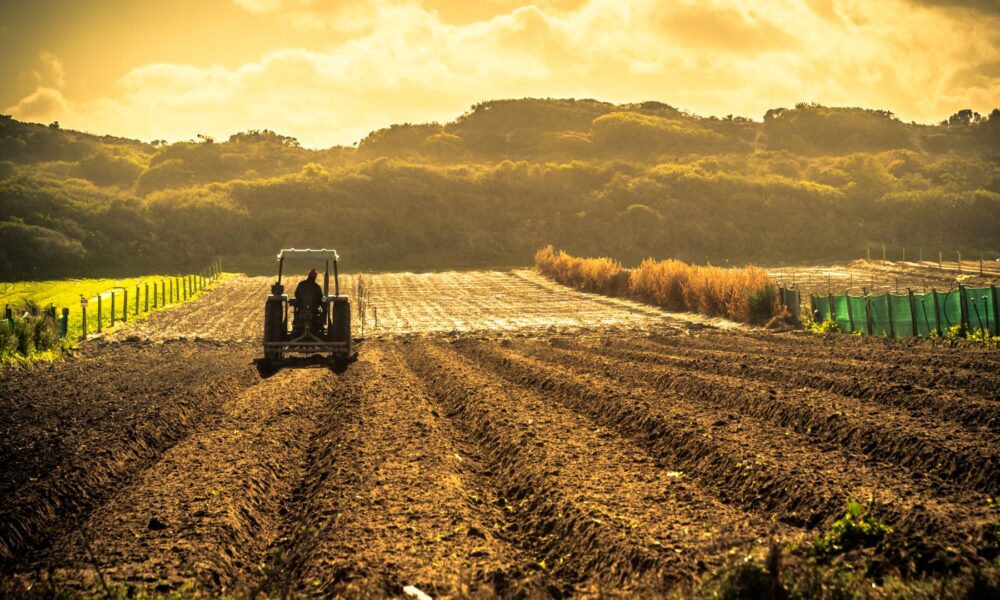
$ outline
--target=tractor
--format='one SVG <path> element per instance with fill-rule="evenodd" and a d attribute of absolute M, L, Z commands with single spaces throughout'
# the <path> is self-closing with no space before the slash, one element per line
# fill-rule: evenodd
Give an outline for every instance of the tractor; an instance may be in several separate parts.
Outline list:
<path fill-rule="evenodd" d="M 345 370 L 349 362 L 357 358 L 357 345 L 352 338 L 351 327 L 351 310 L 349 297 L 340 295 L 338 266 L 339 258 L 336 250 L 282 249 L 277 256 L 278 266 L 278 277 L 265 301 L 263 347 L 264 353 L 263 364 L 271 368 L 295 364 L 290 355 L 322 355 L 322 361 L 334 366 L 336 370 Z M 311 299 L 289 298 L 282 283 L 283 270 L 286 259 L 305 257 L 312 260 L 325 260 L 322 297 L 316 305 L 311 305 Z M 330 295 L 330 271 L 331 261 L 333 266 L 334 294 Z M 289 313 L 291 308 L 292 323 L 289 330 Z"/>

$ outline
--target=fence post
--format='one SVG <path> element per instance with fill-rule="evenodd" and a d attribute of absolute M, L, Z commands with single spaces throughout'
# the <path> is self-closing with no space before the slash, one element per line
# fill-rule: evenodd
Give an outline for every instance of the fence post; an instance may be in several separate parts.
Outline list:
<path fill-rule="evenodd" d="M 892 295 L 887 291 L 885 295 L 886 299 L 887 311 L 890 338 L 895 339 L 895 329 L 893 319 L 892 299 Z"/>
<path fill-rule="evenodd" d="M 943 268 L 943 252 L 939 250 L 939 271 L 944 269 Z"/>
<path fill-rule="evenodd" d="M 102 332 L 102 323 L 103 319 L 102 314 L 102 296 L 98 294 L 97 298 L 98 302 L 97 321 L 97 332 L 100 333 Z"/>
<path fill-rule="evenodd" d="M 122 321 L 127 323 L 127 316 L 128 304 L 127 289 L 124 289 L 122 295 L 123 295 L 122 304 Z"/>
<path fill-rule="evenodd" d="M 60 337 L 64 338 L 68 335 L 68 331 L 69 307 L 62 307 L 62 316 L 59 323 L 60 331 Z"/>
<path fill-rule="evenodd" d="M 87 300 L 81 297 L 81 308 L 82 330 L 82 334 L 81 339 L 86 341 L 87 335 Z"/>
<path fill-rule="evenodd" d="M 902 248 L 902 262 L 906 262 L 906 250 L 904 245 Z"/>
<path fill-rule="evenodd" d="M 967 293 L 964 284 L 959 283 L 958 288 L 959 286 L 960 302 L 960 313 L 961 317 L 960 332 L 961 337 L 966 337 L 968 332 L 969 316 L 968 312 Z"/>
<path fill-rule="evenodd" d="M 836 322 L 838 321 L 837 316 L 835 309 L 834 297 L 831 290 L 830 292 L 828 288 L 828 303 L 830 315 L 829 316 L 829 320 Z"/>
<path fill-rule="evenodd" d="M 916 310 L 915 299 L 912 289 L 907 288 L 908 295 L 910 308 L 912 329 L 912 333 L 913 337 L 918 337 L 919 335 Z"/>
<path fill-rule="evenodd" d="M 940 313 L 938 294 L 935 288 L 932 288 L 933 304 L 935 316 L 935 324 L 937 332 L 939 337 L 943 337 L 943 330 L 941 324 L 941 311 Z"/>
<path fill-rule="evenodd" d="M 4 315 L 4 319 L 10 321 L 8 320 L 12 320 L 12 316 L 13 316 L 12 310 L 9 305 L 8 303 L 7 305 L 5 305 Z"/>
<path fill-rule="evenodd" d="M 810 296 L 810 314 L 811 318 L 815 323 L 817 315 L 817 312 L 815 304 L 815 295 L 811 293 Z"/>
<path fill-rule="evenodd" d="M 114 327 L 113 326 L 115 321 L 115 310 L 116 300 L 115 293 L 113 290 L 111 293 L 111 301 L 109 314 L 110 318 L 110 326 Z"/>
<path fill-rule="evenodd" d="M 144 312 L 149 312 L 149 283 L 146 281 L 144 285 L 145 289 Z M 155 291 L 155 286 L 154 289 Z"/>
<path fill-rule="evenodd" d="M 851 303 L 849 294 L 845 293 L 845 301 L 847 308 L 849 324 L 850 329 L 849 333 L 855 333 L 855 325 Z"/>
<path fill-rule="evenodd" d="M 991 285 L 991 293 L 993 317 L 995 331 L 996 335 L 1000 335 L 1000 297 L 998 297 L 997 287 L 995 285 Z"/>
<path fill-rule="evenodd" d="M 985 332 L 987 339 L 992 333 L 992 325 L 990 321 L 991 314 L 990 313 L 990 307 L 989 300 L 992 296 L 983 295 L 982 300 L 984 304 L 984 311 L 986 319 L 986 325 Z M 980 325 L 982 330 L 982 320 L 980 317 Z"/>
<path fill-rule="evenodd" d="M 865 300 L 866 310 L 866 324 L 867 332 L 869 336 L 873 335 L 873 320 L 871 308 L 871 304 L 869 292 L 867 288 L 862 288 Z"/>
<path fill-rule="evenodd" d="M 164 302 L 167 303 L 173 303 L 174 299 L 174 293 L 173 289 L 174 287 L 173 282 L 173 278 L 169 278 L 171 279 L 168 279 L 169 287 L 169 297 L 168 302 Z"/>
<path fill-rule="evenodd" d="M 139 311 L 140 300 L 141 292 L 140 287 L 137 283 L 136 287 L 135 300 L 134 314 L 138 317 Z"/>

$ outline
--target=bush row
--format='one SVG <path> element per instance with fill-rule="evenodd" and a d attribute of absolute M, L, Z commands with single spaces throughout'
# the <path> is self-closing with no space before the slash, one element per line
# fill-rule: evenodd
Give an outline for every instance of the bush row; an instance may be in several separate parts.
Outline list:
<path fill-rule="evenodd" d="M 674 259 L 661 260 L 647 259 L 634 269 L 627 269 L 618 261 L 608 258 L 577 258 L 548 244 L 535 254 L 535 266 L 543 274 L 560 283 L 579 289 L 611 295 L 631 297 L 675 311 L 693 311 L 709 316 L 719 316 L 744 323 L 762 323 L 783 311 L 777 285 L 762 268 L 751 266 L 735 269 L 693 265 Z"/>

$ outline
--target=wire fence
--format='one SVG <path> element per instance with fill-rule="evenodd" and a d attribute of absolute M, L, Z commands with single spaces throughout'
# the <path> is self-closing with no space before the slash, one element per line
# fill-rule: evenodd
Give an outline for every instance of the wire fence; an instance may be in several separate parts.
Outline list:
<path fill-rule="evenodd" d="M 59 337 L 83 340 L 96 333 L 101 334 L 106 329 L 157 310 L 189 300 L 217 280 L 221 274 L 221 262 L 215 261 L 197 273 L 171 277 L 158 277 L 140 281 L 134 287 L 116 286 L 89 297 L 81 295 L 78 312 L 67 307 L 58 308 L 53 305 L 40 309 L 29 301 L 25 315 L 18 315 L 9 304 L 4 307 L 4 324 L 13 332 L 28 324 L 28 317 L 35 318 L 40 317 L 53 319 L 58 327 Z"/>
<path fill-rule="evenodd" d="M 134 317 L 188 300 L 218 279 L 221 273 L 221 265 L 217 260 L 198 273 L 181 276 L 157 278 L 134 285 L 134 294 L 130 295 L 131 288 L 115 287 L 89 298 L 81 296 L 80 305 L 80 339 L 86 339 L 91 332 L 102 333 L 105 327 L 112 327 L 118 322 L 127 323 L 130 313 Z"/>

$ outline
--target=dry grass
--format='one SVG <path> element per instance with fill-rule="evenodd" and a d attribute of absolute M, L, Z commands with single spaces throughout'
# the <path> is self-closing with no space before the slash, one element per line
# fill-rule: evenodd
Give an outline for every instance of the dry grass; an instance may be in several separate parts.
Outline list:
<path fill-rule="evenodd" d="M 629 290 L 629 272 L 619 262 L 609 258 L 582 258 L 574 257 L 562 251 L 557 251 L 550 245 L 539 250 L 535 256 L 535 264 L 541 273 L 560 283 L 579 289 L 610 295 L 626 295 Z"/>
<path fill-rule="evenodd" d="M 782 311 L 777 285 L 762 268 L 751 266 L 740 269 L 725 269 L 716 267 L 691 265 L 675 259 L 660 260 L 648 259 L 632 270 L 626 269 L 617 261 L 607 258 L 579 258 L 554 249 L 551 245 L 537 251 L 535 258 L 536 268 L 543 274 L 561 283 L 580 289 L 614 295 L 625 295 L 677 311 L 690 311 L 712 316 L 720 316 L 736 321 L 750 323 L 763 323 Z"/>

